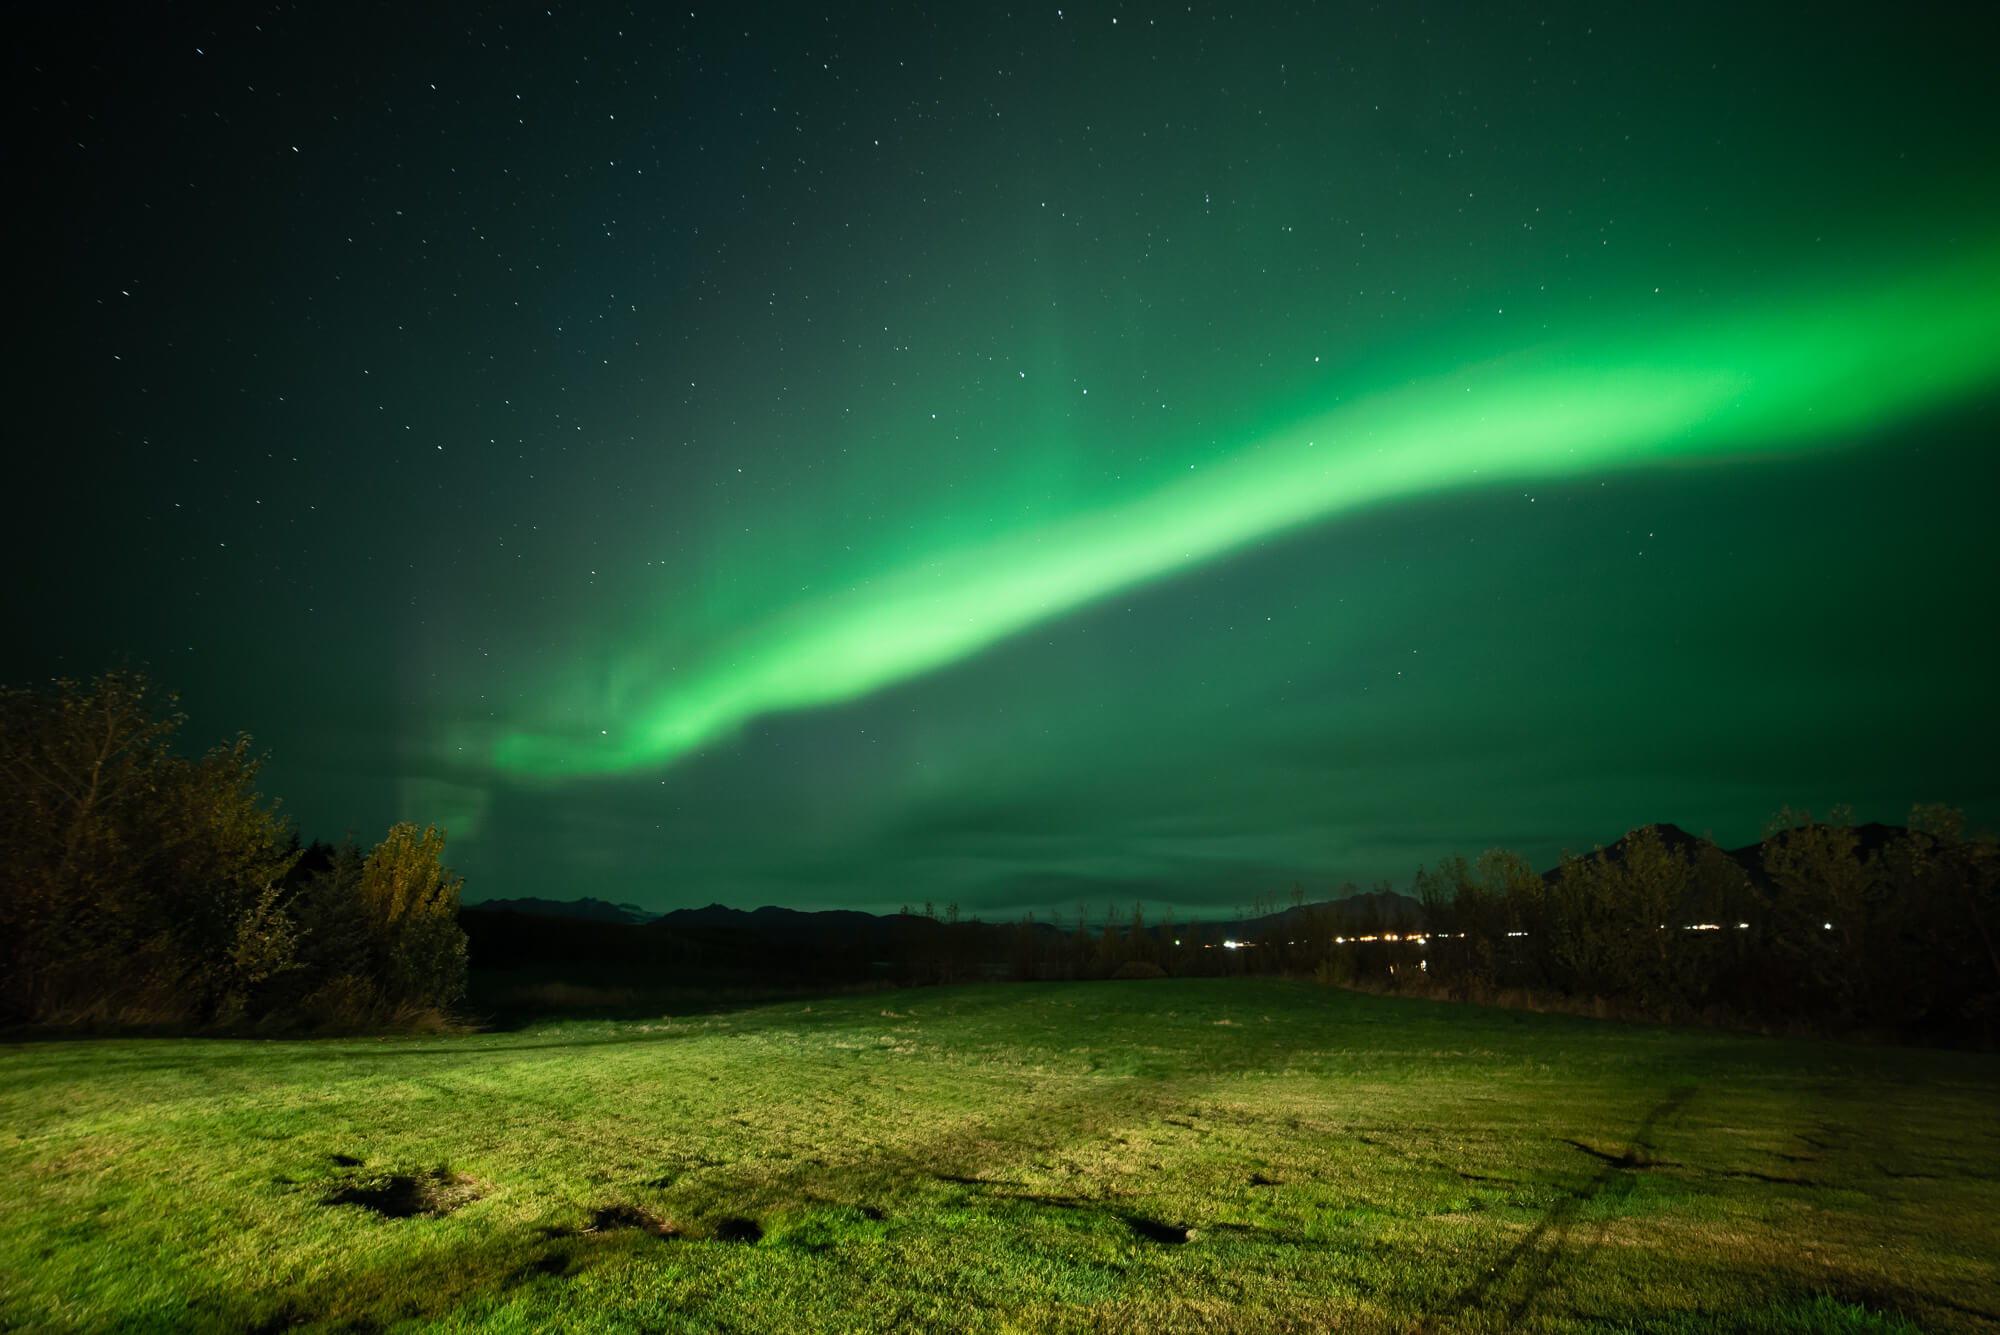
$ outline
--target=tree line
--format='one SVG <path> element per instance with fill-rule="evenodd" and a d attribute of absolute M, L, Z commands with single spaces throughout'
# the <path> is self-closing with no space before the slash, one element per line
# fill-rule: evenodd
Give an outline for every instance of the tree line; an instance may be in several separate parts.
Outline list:
<path fill-rule="evenodd" d="M 1740 861 L 1711 842 L 1652 825 L 1633 831 L 1612 847 L 1564 857 L 1552 875 L 1537 875 L 1516 855 L 1497 849 L 1472 862 L 1451 858 L 1416 878 L 1428 938 L 1397 951 L 1400 981 L 1414 982 L 1407 957 L 1420 950 L 1422 983 L 1464 998 L 1486 1000 L 1508 989 L 1606 1001 L 1629 1013 L 1670 1021 L 1741 1018 L 1837 1029 L 1871 1028 L 1990 1036 L 2000 1021 L 2000 842 L 1966 836 L 1962 814 L 1945 806 L 1918 805 L 1906 827 L 1856 826 L 1845 809 L 1815 821 L 1808 812 L 1783 810 L 1773 818 L 1753 856 Z"/>
<path fill-rule="evenodd" d="M 1873 1028 L 1918 1037 L 1991 1042 L 2000 1026 L 2000 842 L 1967 835 L 1960 812 L 1920 805 L 1904 827 L 1854 824 L 1848 813 L 1779 812 L 1759 845 L 1731 852 L 1669 826 L 1648 826 L 1543 872 L 1504 848 L 1419 869 L 1403 894 L 1387 884 L 1310 903 L 1300 887 L 1239 910 L 1232 922 L 1176 921 L 1172 908 L 1114 904 L 992 922 L 929 902 L 891 915 L 827 914 L 739 925 L 587 922 L 474 911 L 465 915 L 477 960 L 487 967 L 618 967 L 631 976 L 773 983 L 922 985 L 986 980 L 1053 981 L 1277 974 L 1373 990 L 1660 1021 L 1839 1032 Z"/>
<path fill-rule="evenodd" d="M 1337 942 L 1401 927 L 1395 904 L 1402 899 L 1384 888 L 1341 902 L 1309 904 L 1295 887 L 1288 908 L 1260 898 L 1248 912 L 1239 910 L 1234 924 L 1179 919 L 1170 905 L 1106 903 L 1100 910 L 1079 902 L 1071 914 L 1058 910 L 1042 918 L 1031 912 L 1012 922 L 987 923 L 977 917 L 961 918 L 956 905 L 901 909 L 893 966 L 897 980 L 909 984 L 967 981 L 978 978 L 1047 981 L 1234 976 L 1244 974 L 1313 974 L 1337 948 Z"/>
<path fill-rule="evenodd" d="M 1919 805 L 1906 827 L 1856 826 L 1847 813 L 1779 812 L 1756 848 L 1732 853 L 1670 827 L 1648 826 L 1543 873 L 1507 849 L 1420 868 L 1406 896 L 1388 887 L 1319 903 L 1260 901 L 1233 925 L 1181 923 L 1140 903 L 995 924 L 926 903 L 846 937 L 769 941 L 719 929 L 678 944 L 657 930 L 570 923 L 580 962 L 731 966 L 827 981 L 868 978 L 904 983 L 1283 974 L 1375 989 L 1590 1010 L 1670 1021 L 1745 1022 L 1991 1037 L 2000 1021 L 2000 841 L 1967 835 L 1960 812 Z M 468 941 L 459 916 L 460 879 L 442 863 L 443 831 L 399 823 L 378 844 L 301 845 L 288 823 L 254 789 L 260 762 L 243 736 L 190 760 L 172 747 L 183 720 L 172 696 L 138 674 L 112 672 L 88 684 L 60 680 L 43 689 L 0 688 L 0 1021 L 265 1031 L 328 1031 L 441 1023 L 467 990 Z M 521 934 L 493 914 L 474 934 L 487 966 L 518 964 L 565 936 L 547 919 Z"/>
<path fill-rule="evenodd" d="M 1506 1001 L 1682 1023 L 1767 1023 L 1827 1031 L 1874 1029 L 1989 1039 L 2000 1026 L 2000 840 L 1967 833 L 1960 810 L 1918 804 L 1906 825 L 1856 825 L 1845 808 L 1817 820 L 1807 811 L 1778 810 L 1755 848 L 1732 851 L 1668 825 L 1648 825 L 1589 853 L 1568 853 L 1546 874 L 1506 848 L 1419 868 L 1406 894 L 1383 885 L 1311 904 L 1296 886 L 1287 901 L 1261 899 L 1227 923 L 1176 923 L 1169 908 L 1150 918 L 1143 902 L 993 923 L 961 919 L 955 906 L 903 910 L 897 978 L 910 984 L 1004 976 L 1029 981 L 1262 973 L 1472 1001 Z"/>
<path fill-rule="evenodd" d="M 1147 922 L 1144 905 L 1107 909 L 1096 925 L 1023 917 L 981 953 L 1017 979 L 1067 979 L 1255 973 L 1313 977 L 1322 982 L 1474 1001 L 1543 1005 L 1671 1022 L 1767 1023 L 1838 1032 L 1869 1028 L 1989 1039 L 2000 1026 L 2000 841 L 1966 835 L 1962 813 L 1941 805 L 1918 805 L 1906 827 L 1857 826 L 1844 808 L 1822 820 L 1785 808 L 1772 819 L 1759 846 L 1734 853 L 1670 827 L 1647 826 L 1585 854 L 1568 854 L 1547 874 L 1504 848 L 1419 869 L 1406 896 L 1388 887 L 1312 904 L 1295 888 L 1287 905 L 1260 900 L 1234 929 Z"/>
<path fill-rule="evenodd" d="M 467 944 L 456 920 L 461 880 L 441 863 L 444 832 L 400 823 L 370 849 L 352 842 L 303 850 L 288 823 L 254 789 L 261 761 L 244 735 L 190 760 L 173 749 L 184 720 L 172 695 L 136 672 L 111 672 L 88 684 L 62 679 L 42 688 L 0 688 L 0 1019 L 15 1022 L 266 1031 L 352 1029 L 437 1023 L 466 990 Z"/>

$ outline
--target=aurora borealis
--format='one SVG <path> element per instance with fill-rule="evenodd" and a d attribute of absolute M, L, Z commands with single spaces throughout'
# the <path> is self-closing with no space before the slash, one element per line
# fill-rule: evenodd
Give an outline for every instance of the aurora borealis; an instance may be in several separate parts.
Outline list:
<path fill-rule="evenodd" d="M 1289 529 L 1359 504 L 1448 488 L 1575 476 L 1658 461 L 1664 455 L 1711 455 L 1861 429 L 2000 379 L 2000 266 L 1983 257 L 1843 304 L 1806 301 L 1778 315 L 1733 320 L 1697 335 L 1589 356 L 1467 367 L 1425 379 L 1292 429 L 1289 439 L 1252 443 L 1225 454 L 1205 476 L 1164 484 L 1137 500 L 986 545 L 949 549 L 839 597 L 797 599 L 776 619 L 659 690 L 656 701 L 609 700 L 597 713 L 620 727 L 569 743 L 509 733 L 492 748 L 499 765 L 532 773 L 625 771 L 669 764 L 763 712 L 845 701 L 977 652 L 999 638 L 1108 594 L 1214 557 L 1263 534 Z"/>
<path fill-rule="evenodd" d="M 1300 886 L 1316 896 L 1501 843 L 1542 862 L 1659 819 L 1742 843 L 1783 802 L 1896 821 L 1918 799 L 2000 821 L 1990 537 L 2000 396 L 2000 187 L 1989 140 L 1996 109 L 1968 25 L 1827 10 L 1808 33 L 1774 12 L 1427 9 L 946 11 L 874 5 L 843 12 L 486 8 L 453 18 L 158 11 L 115 29 L 49 15 L 21 58 L 37 257 L 14 375 L 33 438 L 8 551 L 24 581 L 6 680 L 141 661 L 182 690 L 198 735 L 250 730 L 273 754 L 264 778 L 309 836 L 438 820 L 469 896 L 885 909 L 930 900 L 993 916 L 1134 899 L 1210 914 Z"/>

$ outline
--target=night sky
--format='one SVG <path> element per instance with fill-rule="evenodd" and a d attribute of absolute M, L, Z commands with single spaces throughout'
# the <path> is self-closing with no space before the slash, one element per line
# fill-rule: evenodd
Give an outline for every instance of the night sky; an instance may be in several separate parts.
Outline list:
<path fill-rule="evenodd" d="M 1544 864 L 1655 820 L 1744 844 L 1783 802 L 1898 822 L 1921 799 L 1999 824 L 1995 519 L 2000 439 L 2000 99 L 1977 6 L 1763 6 L 1659 5 L 837 6 L 17 6 L 10 35 L 7 605 L 0 679 L 18 684 L 136 664 L 181 691 L 192 743 L 249 731 L 271 756 L 261 780 L 308 837 L 378 839 L 394 819 L 443 823 L 467 896 L 888 909 L 929 900 L 993 918 L 1111 900 L 1217 914 L 1301 887 L 1311 899 L 1501 844 Z"/>

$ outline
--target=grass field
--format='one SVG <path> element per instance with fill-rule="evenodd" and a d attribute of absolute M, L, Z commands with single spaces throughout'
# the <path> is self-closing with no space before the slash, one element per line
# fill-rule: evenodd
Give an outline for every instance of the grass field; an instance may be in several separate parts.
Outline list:
<path fill-rule="evenodd" d="M 1265 979 L 959 987 L 838 996 L 644 1019 L 577 1019 L 473 1036 L 296 1042 L 149 1040 L 26 1043 L 0 1047 L 0 1329 L 830 1330 L 1947 1331 L 2000 1328 L 2000 1061 L 1988 1056 L 1799 1042 L 1482 1010 Z"/>

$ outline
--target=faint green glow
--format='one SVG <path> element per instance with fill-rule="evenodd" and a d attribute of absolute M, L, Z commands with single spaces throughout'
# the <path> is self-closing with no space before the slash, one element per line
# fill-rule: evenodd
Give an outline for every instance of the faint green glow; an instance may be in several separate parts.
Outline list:
<path fill-rule="evenodd" d="M 1021 629 L 1115 591 L 1210 560 L 1250 541 L 1354 508 L 1422 493 L 1601 472 L 1679 458 L 1739 455 L 1843 438 L 1960 398 L 2000 380 L 2000 250 L 1985 250 L 1884 281 L 1846 285 L 1681 322 L 1538 349 L 1381 390 L 1268 436 L 1133 502 L 1073 515 L 1034 531 L 948 550 L 855 590 L 801 603 L 752 627 L 632 703 L 619 703 L 578 733 L 511 731 L 491 743 L 494 762 L 515 773 L 554 776 L 607 773 L 668 764 L 762 714 L 846 701 L 970 655 Z"/>

